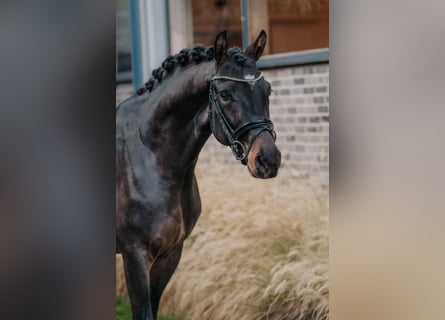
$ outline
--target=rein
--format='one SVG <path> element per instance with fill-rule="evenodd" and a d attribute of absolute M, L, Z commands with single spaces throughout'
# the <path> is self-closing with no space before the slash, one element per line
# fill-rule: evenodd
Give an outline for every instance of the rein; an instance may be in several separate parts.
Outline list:
<path fill-rule="evenodd" d="M 255 118 L 240 124 L 235 130 L 225 116 L 220 104 L 217 99 L 217 92 L 212 84 L 214 80 L 220 80 L 218 79 L 254 84 L 259 80 L 263 78 L 263 74 L 261 72 L 260 75 L 253 79 L 243 79 L 226 76 L 215 76 L 210 79 L 209 99 L 210 101 L 209 115 L 210 125 L 213 133 L 215 133 L 211 120 L 212 116 L 212 107 L 213 107 L 220 123 L 224 134 L 229 141 L 233 153 L 236 159 L 246 166 L 247 162 L 247 158 L 253 143 L 261 132 L 266 131 L 270 132 L 274 140 L 276 139 L 276 134 L 273 128 L 273 124 L 270 119 L 260 118 Z M 248 132 L 256 129 L 260 129 L 253 138 L 251 144 L 247 146 L 247 149 L 239 139 Z"/>

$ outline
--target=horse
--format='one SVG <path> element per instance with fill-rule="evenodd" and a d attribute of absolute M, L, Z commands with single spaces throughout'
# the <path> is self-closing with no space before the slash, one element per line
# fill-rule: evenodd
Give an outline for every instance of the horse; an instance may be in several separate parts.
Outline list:
<path fill-rule="evenodd" d="M 276 177 L 281 161 L 281 154 L 275 143 L 276 136 L 269 114 L 269 97 L 272 88 L 256 66 L 256 62 L 261 56 L 266 45 L 267 35 L 263 30 L 245 50 L 238 48 L 228 48 L 226 30 L 217 35 L 214 45 L 209 47 L 198 45 L 190 49 L 184 49 L 174 56 L 167 57 L 160 68 L 153 71 L 150 80 L 131 97 L 116 107 L 116 253 L 122 253 L 126 282 L 134 320 L 156 320 L 161 295 L 179 263 L 184 241 L 190 234 L 200 215 L 201 205 L 197 180 L 194 172 L 200 151 L 212 133 L 220 144 L 230 147 L 236 159 L 246 166 L 253 177 L 265 179 Z"/>

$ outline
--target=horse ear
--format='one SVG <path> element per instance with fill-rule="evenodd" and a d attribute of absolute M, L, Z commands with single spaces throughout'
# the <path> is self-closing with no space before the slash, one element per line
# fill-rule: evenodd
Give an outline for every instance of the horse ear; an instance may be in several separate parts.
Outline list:
<path fill-rule="evenodd" d="M 217 35 L 214 46 L 214 55 L 217 62 L 217 64 L 221 64 L 225 60 L 227 52 L 228 47 L 227 42 L 227 32 L 228 31 L 224 30 Z"/>
<path fill-rule="evenodd" d="M 266 46 L 267 36 L 266 32 L 262 29 L 256 40 L 252 43 L 245 49 L 245 53 L 257 61 L 262 55 Z"/>

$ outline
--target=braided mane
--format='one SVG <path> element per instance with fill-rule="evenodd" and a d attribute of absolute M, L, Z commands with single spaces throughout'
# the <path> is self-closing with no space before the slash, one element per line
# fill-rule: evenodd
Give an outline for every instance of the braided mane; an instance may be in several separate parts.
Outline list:
<path fill-rule="evenodd" d="M 171 55 L 166 58 L 162 63 L 160 67 L 152 71 L 152 77 L 140 88 L 135 92 L 139 95 L 152 91 L 156 85 L 160 84 L 164 78 L 165 78 L 175 70 L 180 67 L 185 67 L 192 63 L 200 64 L 203 61 L 211 61 L 214 57 L 214 46 L 206 47 L 201 45 L 197 45 L 190 49 L 183 49 L 177 54 L 173 56 Z M 235 47 L 228 49 L 227 58 L 239 65 L 243 65 L 250 60 L 249 57 L 245 55 L 244 51 L 240 48 Z"/>

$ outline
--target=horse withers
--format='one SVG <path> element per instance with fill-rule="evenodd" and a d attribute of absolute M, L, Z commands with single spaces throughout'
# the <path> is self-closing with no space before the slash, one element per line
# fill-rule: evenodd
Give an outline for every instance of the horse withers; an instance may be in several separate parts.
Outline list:
<path fill-rule="evenodd" d="M 154 70 L 151 78 L 136 94 L 119 105 L 116 112 L 116 220 L 117 252 L 122 254 L 128 291 L 134 319 L 141 320 L 156 319 L 161 294 L 175 270 L 180 259 L 184 241 L 190 234 L 200 214 L 201 204 L 197 181 L 194 172 L 200 151 L 211 134 L 221 143 L 230 147 L 236 159 L 246 166 L 253 177 L 267 179 L 277 175 L 281 159 L 280 152 L 275 144 L 275 133 L 269 117 L 269 96 L 272 88 L 255 65 L 262 54 L 266 43 L 266 34 L 263 30 L 254 42 L 244 50 L 237 48 L 228 48 L 226 32 L 222 31 L 216 38 L 214 46 L 208 47 L 196 46 L 191 49 L 184 49 L 175 56 L 169 56 L 158 69 Z"/>

